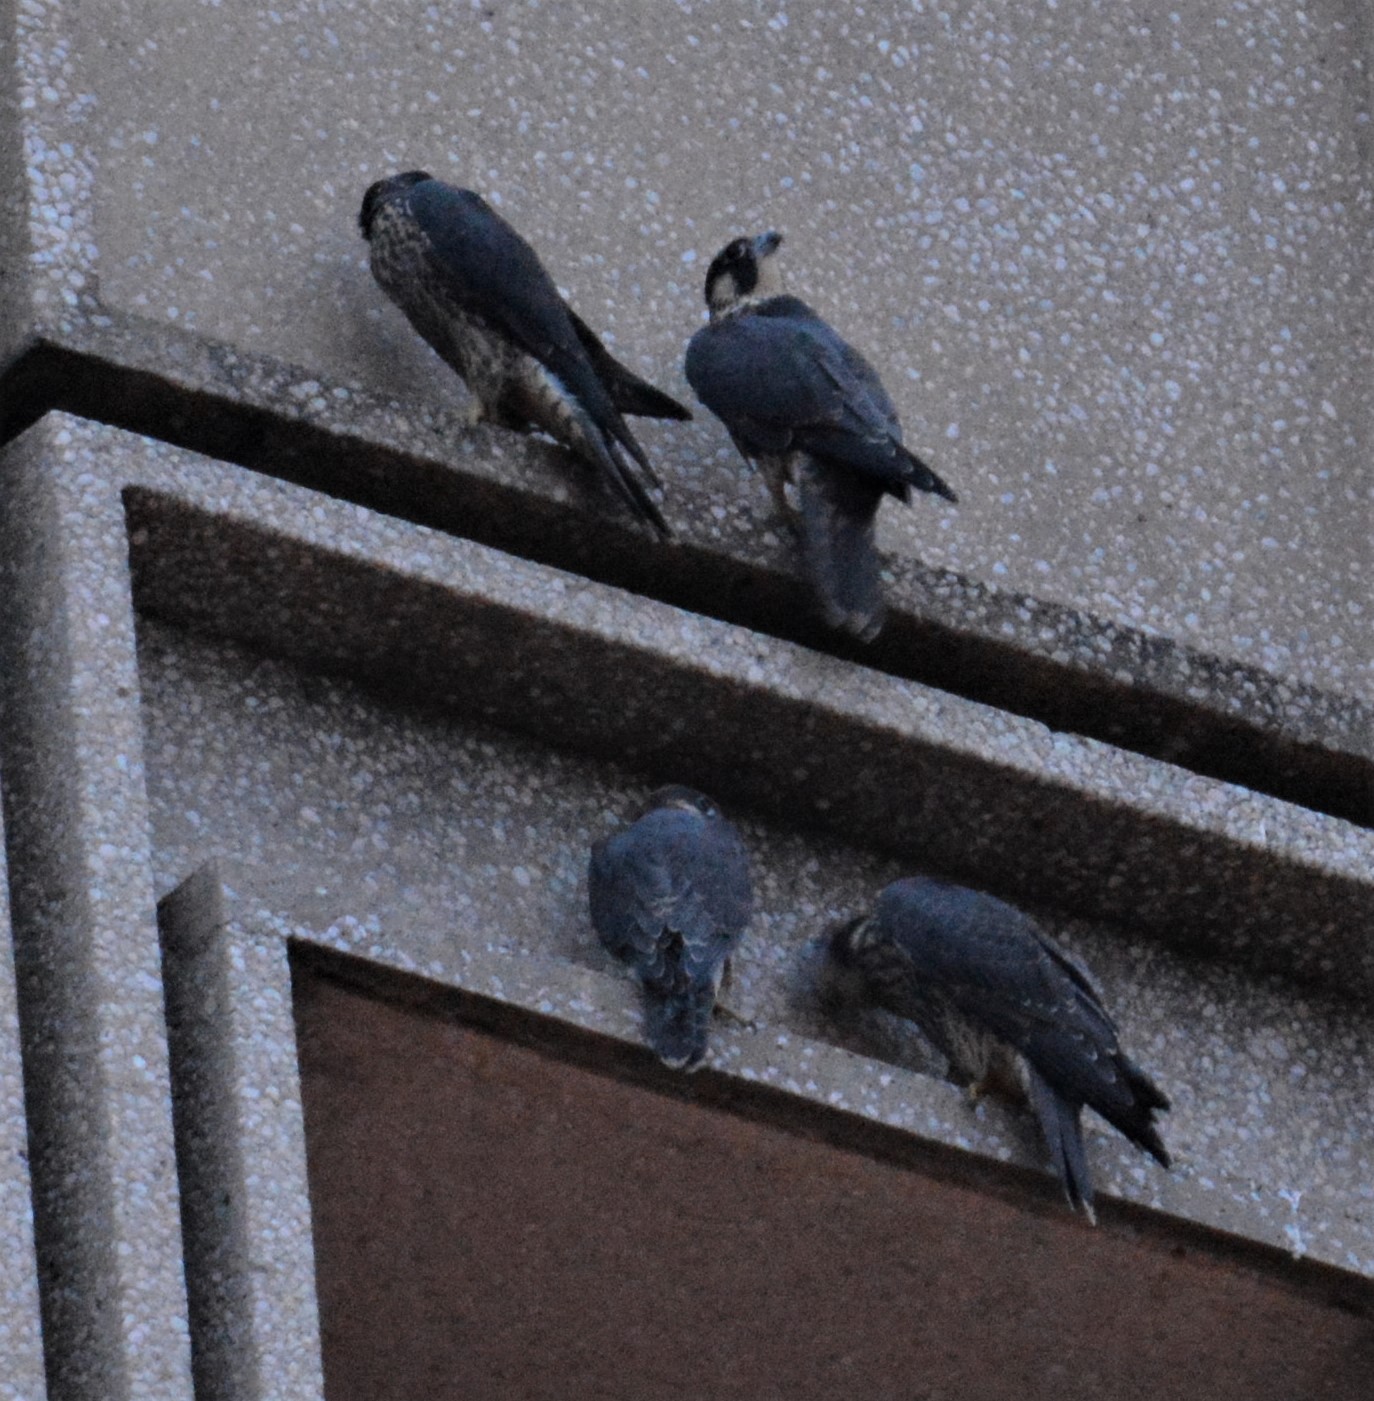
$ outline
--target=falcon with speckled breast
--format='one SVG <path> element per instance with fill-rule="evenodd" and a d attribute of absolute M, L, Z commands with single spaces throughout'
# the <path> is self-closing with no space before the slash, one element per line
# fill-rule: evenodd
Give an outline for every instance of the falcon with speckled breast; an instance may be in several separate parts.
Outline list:
<path fill-rule="evenodd" d="M 358 224 L 370 248 L 370 265 L 375 280 L 432 348 L 461 376 L 475 397 L 475 418 L 520 431 L 542 430 L 594 468 L 632 511 L 666 539 L 672 532 L 633 463 L 651 486 L 661 487 L 644 451 L 627 426 L 622 415 L 687 420 L 691 412 L 620 364 L 563 299 L 531 246 L 477 194 L 415 170 L 375 182 L 365 191 Z"/>
<path fill-rule="evenodd" d="M 870 913 L 838 927 L 829 937 L 829 995 L 877 1006 L 913 1022 L 948 1060 L 953 1077 L 968 1084 L 974 1096 L 993 1090 L 1030 1102 L 1070 1204 L 1094 1220 L 1092 1183 L 1081 1130 L 1081 1109 L 1086 1105 L 1167 1169 L 1171 1163 L 1154 1119 L 1157 1112 L 1169 1110 L 1169 1099 L 1121 1049 L 1118 1032 L 1085 968 L 1045 934 L 1028 915 L 991 895 L 923 876 L 895 881 L 880 893 Z"/>
<path fill-rule="evenodd" d="M 827 623 L 868 642 L 882 629 L 884 610 L 875 532 L 876 513 L 885 494 L 909 503 L 912 487 L 958 501 L 952 489 L 903 444 L 899 417 L 874 367 L 804 302 L 781 292 L 773 261 L 783 236 L 772 232 L 731 241 L 711 262 L 704 287 L 710 322 L 694 335 L 686 352 L 685 373 L 698 399 L 722 421 L 743 457 L 759 466 L 780 513 L 797 527 L 806 571 Z M 796 485 L 800 507 L 794 514 L 784 489 L 789 480 Z"/>
<path fill-rule="evenodd" d="M 592 848 L 588 882 L 591 922 L 605 948 L 634 972 L 643 987 L 646 1040 L 665 1065 L 690 1071 L 699 1067 L 706 1055 L 710 1022 L 726 963 L 741 941 L 752 912 L 753 893 L 747 852 L 738 832 L 710 798 L 690 788 L 674 785 L 654 791 L 630 825 L 597 842 Z"/>

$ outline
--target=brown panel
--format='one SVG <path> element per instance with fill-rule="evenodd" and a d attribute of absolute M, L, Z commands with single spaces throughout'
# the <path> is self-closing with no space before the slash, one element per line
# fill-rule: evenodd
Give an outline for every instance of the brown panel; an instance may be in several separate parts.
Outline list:
<path fill-rule="evenodd" d="M 992 1194 L 612 1077 L 445 1018 L 384 1001 L 297 966 L 295 988 L 328 1401 L 474 1397 L 721 1398 L 1051 1398 L 1348 1398 L 1362 1393 L 1374 1368 L 1374 1332 L 1367 1317 L 1328 1302 L 1321 1290 L 1220 1253 L 1213 1256 L 1115 1221 L 1097 1230 L 1035 1198 Z"/>

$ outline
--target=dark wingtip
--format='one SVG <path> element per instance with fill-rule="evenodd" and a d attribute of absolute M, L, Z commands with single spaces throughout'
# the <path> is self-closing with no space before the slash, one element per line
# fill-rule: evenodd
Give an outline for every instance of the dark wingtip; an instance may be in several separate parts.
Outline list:
<path fill-rule="evenodd" d="M 571 307 L 566 307 L 569 318 L 596 375 L 601 382 L 617 412 L 624 415 L 685 421 L 692 418 L 691 412 L 671 397 L 631 371 L 612 356 L 595 333 Z"/>
<path fill-rule="evenodd" d="M 959 498 L 955 491 L 919 457 L 908 449 L 902 448 L 913 471 L 910 484 L 925 492 L 937 495 L 954 504 L 958 504 Z"/>
<path fill-rule="evenodd" d="M 642 381 L 635 381 L 610 384 L 613 401 L 619 412 L 632 416 L 675 421 L 690 421 L 693 416 L 690 410 L 664 392 Z"/>
<path fill-rule="evenodd" d="M 618 444 L 640 467 L 651 484 L 661 490 L 662 483 L 653 469 L 643 449 L 619 415 L 615 413 L 610 429 L 603 429 L 605 450 L 603 463 L 618 493 L 633 512 L 652 526 L 663 541 L 672 540 L 673 532 L 648 490 L 616 450 Z"/>
<path fill-rule="evenodd" d="M 1122 1055 L 1121 1066 L 1133 1097 L 1133 1104 L 1129 1112 L 1117 1126 L 1136 1145 L 1149 1154 L 1167 1170 L 1171 1167 L 1171 1158 L 1164 1144 L 1154 1117 L 1156 1112 L 1168 1112 L 1172 1106 L 1169 1098 L 1137 1064 Z"/>
<path fill-rule="evenodd" d="M 1158 1128 L 1147 1111 L 1140 1121 L 1126 1135 L 1140 1148 L 1151 1156 L 1167 1171 L 1172 1165 L 1171 1156 L 1164 1144 Z"/>
<path fill-rule="evenodd" d="M 627 472 L 624 477 L 629 489 L 627 500 L 637 515 L 652 527 L 662 542 L 671 541 L 675 536 L 657 504 L 642 485 Z"/>
<path fill-rule="evenodd" d="M 644 486 L 626 469 L 619 478 L 625 488 L 625 499 L 637 515 L 654 529 L 660 540 L 667 542 L 674 538 L 672 530 L 657 504 Z M 650 472 L 651 479 L 658 485 L 657 478 Z"/>

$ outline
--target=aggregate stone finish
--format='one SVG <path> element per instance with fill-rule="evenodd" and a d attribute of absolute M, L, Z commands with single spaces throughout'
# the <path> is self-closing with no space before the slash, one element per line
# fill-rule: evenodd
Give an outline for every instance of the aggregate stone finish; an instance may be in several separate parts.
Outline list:
<path fill-rule="evenodd" d="M 1371 835 L 1346 824 L 816 653 L 598 585 L 171 449 L 55 415 L 24 442 L 52 441 L 53 489 L 89 527 L 101 519 L 129 551 L 138 606 L 147 612 L 378 685 L 420 703 L 487 718 L 717 791 L 721 797 L 919 858 L 937 870 L 983 881 L 999 893 L 1129 923 L 1188 950 L 1206 951 L 1366 997 L 1374 980 L 1374 955 L 1368 941 Z"/>
<path fill-rule="evenodd" d="M 164 1021 L 149 850 L 127 546 L 100 516 L 65 510 L 48 489 L 45 436 L 41 432 L 7 450 L 0 480 L 0 735 L 16 971 L 24 1036 L 25 1090 L 48 1380 L 54 1395 L 89 1401 L 190 1401 L 192 1390 Z"/>
<path fill-rule="evenodd" d="M 18 1014 L 7 889 L 8 885 L 3 823 L 0 818 L 0 1358 L 5 1359 L 0 1375 L 0 1401 L 43 1401 L 46 1396 L 26 1128 Z"/>
<path fill-rule="evenodd" d="M 115 346 L 103 333 L 122 327 L 164 375 L 201 353 L 230 384 L 242 359 L 302 367 L 282 417 L 368 392 L 422 417 L 462 403 L 462 391 L 371 284 L 354 221 L 361 190 L 375 177 L 417 164 L 482 191 L 531 238 L 581 311 L 633 365 L 682 395 L 681 348 L 700 321 L 703 267 L 727 236 L 772 225 L 786 231 L 790 288 L 807 296 L 883 368 L 915 445 L 961 491 L 962 507 L 884 511 L 880 539 L 894 553 L 1079 609 L 1304 683 L 1367 700 L 1374 689 L 1374 621 L 1363 584 L 1369 561 L 1371 195 L 1368 98 L 1369 24 L 1360 0 L 1325 0 L 1292 13 L 1224 0 L 1148 17 L 1103 0 L 1014 8 L 979 2 L 955 14 L 927 7 L 661 5 L 651 13 L 608 3 L 436 7 L 423 3 L 289 3 L 267 11 L 211 3 L 174 15 L 146 0 L 80 7 L 69 0 L 16 0 L 26 217 L 9 246 L 32 244 L 27 305 L 38 333 L 71 346 Z M 761 490 L 705 415 L 690 427 L 643 426 L 670 487 L 696 488 L 736 530 L 762 530 Z"/>
<path fill-rule="evenodd" d="M 590 1024 L 639 1042 L 639 999 L 589 928 L 585 879 L 588 850 L 644 798 L 632 774 L 491 728 L 383 706 L 350 683 L 311 676 L 236 648 L 145 623 L 140 645 L 157 889 L 171 893 L 208 863 L 224 863 L 233 889 L 270 893 L 350 931 L 349 950 L 510 998 L 518 976 L 538 988 L 531 1009 L 564 1015 L 564 984 L 579 1007 L 601 1005 Z M 1105 1190 L 1367 1274 L 1374 1270 L 1374 1188 L 1371 1183 L 1374 1108 L 1368 1088 L 1374 1045 L 1368 1017 L 1332 1000 L 1217 965 L 1182 960 L 1123 930 L 1039 910 L 1038 915 L 1098 974 L 1127 1045 L 1174 1098 L 1163 1132 L 1180 1165 L 1166 1176 L 1095 1119 L 1088 1132 L 1095 1176 Z M 943 1079 L 944 1067 L 925 1042 L 882 1014 L 836 1019 L 822 1012 L 816 995 L 823 931 L 865 907 L 877 889 L 913 866 L 732 810 L 751 854 L 757 910 L 721 997 L 733 1015 L 716 1018 L 710 1063 L 728 1073 L 778 1086 L 998 1159 L 1044 1165 L 1030 1121 L 993 1103 L 973 1111 L 955 1086 L 912 1080 L 911 1069 Z M 474 962 L 498 967 L 490 983 L 470 982 Z M 608 1008 L 609 992 L 586 1003 L 597 982 L 624 990 Z M 834 1045 L 862 1057 L 870 1069 L 860 1076 Z"/>
<path fill-rule="evenodd" d="M 286 946 L 280 938 L 252 939 L 229 927 L 216 882 L 188 882 L 160 907 L 179 1168 L 183 1192 L 187 1273 L 197 1397 L 242 1401 L 322 1401 L 323 1395 L 301 1102 Z"/>
<path fill-rule="evenodd" d="M 10 761 L 43 717 L 82 761 L 98 717 L 105 744 L 143 727 L 129 762 L 93 760 L 103 801 L 67 824 L 76 834 L 130 812 L 122 870 L 147 871 L 148 905 L 207 858 L 229 856 L 293 882 L 331 908 L 315 928 L 349 917 L 351 947 L 408 947 L 404 966 L 445 973 L 456 956 L 439 932 L 461 927 L 459 963 L 475 949 L 519 964 L 537 936 L 541 987 L 569 970 L 620 991 L 619 1035 L 637 1041 L 637 998 L 590 964 L 579 881 L 586 849 L 655 779 L 704 779 L 761 848 L 760 907 L 782 921 L 745 947 L 737 997 L 768 1055 L 732 1062 L 732 1028 L 720 1026 L 716 1052 L 731 1075 L 880 1107 L 902 1119 L 912 1093 L 936 1108 L 924 1122 L 936 1140 L 1039 1166 L 1024 1121 L 988 1111 L 972 1125 L 954 1087 L 912 1071 L 889 1027 L 820 1034 L 796 1000 L 814 936 L 901 870 L 958 867 L 963 878 L 1048 908 L 1054 926 L 1089 902 L 1096 915 L 1081 937 L 1133 1047 L 1178 1098 L 1170 1137 L 1187 1167 L 1166 1178 L 1110 1137 L 1095 1152 L 1107 1190 L 1366 1274 L 1368 1098 L 1366 1016 L 1354 1000 L 1367 977 L 1369 833 L 844 663 L 110 429 L 52 415 L 6 451 L 9 515 L 49 548 L 12 555 L 30 607 L 45 576 L 83 600 L 71 623 L 101 636 L 78 724 L 33 686 L 7 721 L 6 783 L 26 794 Z M 851 1044 L 879 1050 L 905 1074 L 875 1065 L 861 1093 L 810 1072 L 811 1058 L 847 1065 Z M 10 639 L 11 655 L 44 658 L 47 635 L 19 623 Z M 40 863 L 23 843 L 41 843 L 52 824 L 19 822 L 11 839 L 32 872 Z M 144 958 L 136 913 L 121 925 L 122 948 Z M 1303 1118 L 1266 1120 L 1271 1104 Z"/>

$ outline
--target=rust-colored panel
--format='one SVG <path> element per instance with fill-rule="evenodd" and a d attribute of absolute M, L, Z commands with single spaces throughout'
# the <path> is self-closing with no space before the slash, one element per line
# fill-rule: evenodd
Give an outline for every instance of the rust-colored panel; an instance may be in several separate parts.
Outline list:
<path fill-rule="evenodd" d="M 297 968 L 297 1011 L 328 1401 L 507 1397 L 652 1401 L 656 1398 L 891 1398 L 935 1400 L 1206 1397 L 1211 1401 L 1348 1401 L 1374 1376 L 1374 1330 L 1368 1320 L 1264 1269 L 1116 1228 L 1091 1229 L 1069 1214 L 983 1192 L 618 1079 L 462 1024 L 376 998 Z"/>

